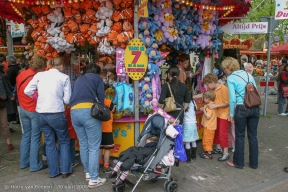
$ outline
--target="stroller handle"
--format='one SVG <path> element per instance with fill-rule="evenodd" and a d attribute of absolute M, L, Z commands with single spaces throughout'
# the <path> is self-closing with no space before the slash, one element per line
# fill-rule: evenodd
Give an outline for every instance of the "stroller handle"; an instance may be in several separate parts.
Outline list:
<path fill-rule="evenodd" d="M 177 117 L 176 118 L 175 122 L 178 120 L 184 111 L 184 106 L 180 105 L 179 103 L 175 102 L 176 106 L 180 108 L 181 109 Z"/>

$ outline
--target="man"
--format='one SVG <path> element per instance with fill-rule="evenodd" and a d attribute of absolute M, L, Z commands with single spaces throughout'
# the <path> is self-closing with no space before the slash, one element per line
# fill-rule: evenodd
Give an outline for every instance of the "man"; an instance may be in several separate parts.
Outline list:
<path fill-rule="evenodd" d="M 248 62 L 247 64 L 247 59 L 246 58 L 242 58 L 241 61 L 241 69 L 246 71 L 247 66 Z"/>
<path fill-rule="evenodd" d="M 277 83 L 278 92 L 277 101 L 275 104 L 278 104 L 279 100 L 279 94 L 282 94 L 280 88 L 279 90 L 280 84 L 280 76 L 282 71 L 284 67 L 287 63 L 287 59 L 285 58 L 283 58 L 280 63 L 280 65 L 278 71 L 278 75 L 276 79 Z"/>

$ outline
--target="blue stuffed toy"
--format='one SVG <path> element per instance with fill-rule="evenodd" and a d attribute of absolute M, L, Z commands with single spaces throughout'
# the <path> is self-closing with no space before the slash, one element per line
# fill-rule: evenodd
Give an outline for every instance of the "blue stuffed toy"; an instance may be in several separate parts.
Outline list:
<path fill-rule="evenodd" d="M 150 32 L 146 29 L 144 32 L 139 34 L 139 37 L 143 43 L 144 43 L 146 47 L 149 47 L 155 42 L 157 41 L 152 37 L 154 36 L 150 35 Z"/>
<path fill-rule="evenodd" d="M 148 56 L 149 57 L 149 61 L 155 62 L 156 61 L 164 58 L 158 50 L 157 51 L 158 45 L 155 43 L 153 43 L 152 47 L 150 47 L 146 49 L 146 53 Z"/>
<path fill-rule="evenodd" d="M 214 49 L 216 54 L 218 53 L 219 47 L 222 43 L 221 42 L 219 39 L 215 39 L 213 40 L 212 41 L 212 45 L 210 49 L 210 53 L 212 54 L 213 53 L 213 49 Z"/>
<path fill-rule="evenodd" d="M 150 72 L 147 72 L 147 75 L 149 75 L 149 78 L 152 79 L 157 72 L 160 76 L 161 73 L 161 71 L 159 67 L 160 66 L 155 65 L 157 64 L 152 63 L 148 63 L 148 71 Z"/>

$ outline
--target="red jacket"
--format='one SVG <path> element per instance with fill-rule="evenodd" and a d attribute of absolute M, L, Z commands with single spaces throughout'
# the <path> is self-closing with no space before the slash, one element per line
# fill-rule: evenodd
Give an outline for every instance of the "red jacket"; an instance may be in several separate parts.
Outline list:
<path fill-rule="evenodd" d="M 288 75 L 286 75 L 286 71 L 288 73 L 286 70 L 282 70 L 280 80 L 281 84 L 280 87 L 280 91 L 282 91 L 282 87 L 288 86 Z"/>

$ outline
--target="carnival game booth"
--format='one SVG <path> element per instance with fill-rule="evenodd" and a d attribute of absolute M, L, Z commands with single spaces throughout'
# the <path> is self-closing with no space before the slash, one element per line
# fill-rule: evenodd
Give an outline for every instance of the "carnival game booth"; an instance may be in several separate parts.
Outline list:
<path fill-rule="evenodd" d="M 218 38 L 218 34 L 222 33 L 220 29 L 220 24 L 224 24 L 230 20 L 219 20 L 230 16 L 240 16 L 246 13 L 251 5 L 249 0 L 242 1 L 238 0 L 203 0 L 183 1 L 161 0 L 157 1 L 147 0 L 140 1 L 126 0 L 23 0 L 18 1 L 10 0 L 10 6 L 15 7 L 16 12 L 21 14 L 25 20 L 26 28 L 26 33 L 23 39 L 30 45 L 30 52 L 43 55 L 48 59 L 54 58 L 63 52 L 71 54 L 71 64 L 80 69 L 81 58 L 87 58 L 91 62 L 97 63 L 102 69 L 101 75 L 107 87 L 106 97 L 111 99 L 116 106 L 116 111 L 113 116 L 113 132 L 115 147 L 112 151 L 111 155 L 117 157 L 120 152 L 135 144 L 148 113 L 152 113 L 157 106 L 161 88 L 161 66 L 166 65 L 177 65 L 175 58 L 163 53 L 158 49 L 163 45 L 167 46 L 179 53 L 202 52 L 205 61 L 200 64 L 204 71 L 198 78 L 201 91 L 205 90 L 200 83 L 203 75 L 213 71 L 213 59 L 218 57 L 218 49 L 222 42 Z M 200 136 L 202 134 L 200 124 L 201 115 L 197 115 Z"/>

